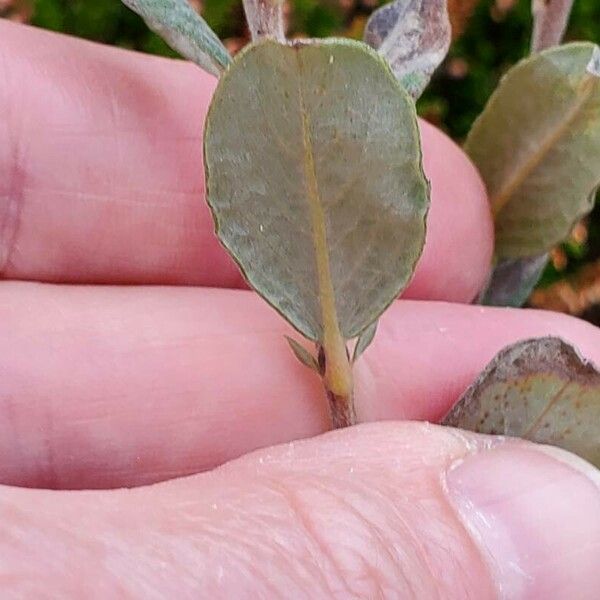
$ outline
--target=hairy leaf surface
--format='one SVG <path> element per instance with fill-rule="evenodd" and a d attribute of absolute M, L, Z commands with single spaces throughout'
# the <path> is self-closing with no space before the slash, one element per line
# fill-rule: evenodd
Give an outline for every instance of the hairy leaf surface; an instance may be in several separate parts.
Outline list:
<path fill-rule="evenodd" d="M 208 25 L 189 4 L 187 0 L 122 0 L 124 4 L 143 18 L 150 29 L 158 34 L 174 49 L 186 58 L 194 62 L 209 72 L 217 76 L 232 61 L 226 49 Z"/>
<path fill-rule="evenodd" d="M 266 39 L 240 53 L 219 83 L 209 114 L 205 134 L 205 157 L 207 176 L 207 195 L 220 239 L 241 267 L 250 285 L 307 337 L 331 347 L 327 335 L 353 339 L 378 318 L 409 281 L 423 247 L 429 188 L 422 172 L 420 144 L 414 104 L 395 79 L 384 60 L 363 44 L 346 40 L 303 41 L 285 45 Z M 346 350 L 336 342 L 340 353 Z"/>
<path fill-rule="evenodd" d="M 367 23 L 364 36 L 365 42 L 377 50 L 388 61 L 396 75 L 413 98 L 418 98 L 426 87 L 433 73 L 446 56 L 451 40 L 451 28 L 448 15 L 447 0 L 396 0 L 380 8 L 373 13 Z"/>

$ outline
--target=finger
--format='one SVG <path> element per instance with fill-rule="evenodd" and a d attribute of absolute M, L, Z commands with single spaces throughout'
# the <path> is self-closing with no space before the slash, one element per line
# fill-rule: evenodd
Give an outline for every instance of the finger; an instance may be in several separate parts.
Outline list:
<path fill-rule="evenodd" d="M 0 21 L 0 52 L 5 72 L 0 93 L 0 270 L 5 278 L 61 282 L 192 284 L 220 287 L 238 287 L 243 285 L 238 270 L 215 239 L 210 213 L 203 199 L 202 125 L 216 81 L 193 65 L 119 50 Z M 482 286 L 489 268 L 492 248 L 491 217 L 483 186 L 473 166 L 458 147 L 433 127 L 422 124 L 426 171 L 432 183 L 432 204 L 426 250 L 408 294 L 413 297 L 469 302 Z"/>
<path fill-rule="evenodd" d="M 256 448 L 318 434 L 329 427 L 326 404 L 318 377 L 295 361 L 282 335 L 291 334 L 280 317 L 250 292 L 185 288 L 129 288 L 52 286 L 36 284 L 3 283 L 0 288 L 0 482 L 16 485 L 69 488 L 139 485 L 211 468 Z M 600 364 L 600 331 L 586 323 L 554 313 L 483 308 L 435 303 L 399 301 L 384 316 L 374 343 L 356 365 L 356 401 L 361 421 L 388 419 L 440 419 L 497 351 L 518 339 L 555 333 L 572 342 L 589 358 Z"/>
<path fill-rule="evenodd" d="M 528 444 L 461 434 L 433 426 L 391 423 L 363 426 L 299 443 L 268 449 L 244 458 L 208 474 L 135 490 L 72 493 L 0 488 L 0 574 L 5 598 L 39 597 L 226 598 L 478 598 L 540 598 L 593 600 L 600 588 L 600 476 L 593 467 L 572 456 Z"/>

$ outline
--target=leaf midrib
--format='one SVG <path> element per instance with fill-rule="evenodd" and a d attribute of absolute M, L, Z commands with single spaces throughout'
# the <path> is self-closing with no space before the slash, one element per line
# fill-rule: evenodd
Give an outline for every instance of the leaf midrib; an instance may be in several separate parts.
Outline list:
<path fill-rule="evenodd" d="M 305 182 L 311 220 L 318 284 L 318 297 L 321 311 L 323 331 L 321 341 L 327 358 L 330 378 L 329 384 L 331 391 L 343 396 L 351 391 L 347 389 L 348 375 L 344 368 L 347 361 L 345 344 L 340 330 L 329 261 L 325 216 L 318 184 L 314 157 L 310 118 L 307 110 L 302 87 L 303 65 L 299 50 L 295 50 L 299 74 L 298 81 L 298 94 L 301 117 Z"/>
<path fill-rule="evenodd" d="M 570 126 L 577 118 L 591 97 L 595 89 L 596 76 L 586 75 L 580 86 L 578 98 L 566 115 L 565 119 L 559 123 L 555 130 L 548 135 L 540 145 L 538 149 L 510 179 L 506 185 L 491 200 L 492 213 L 496 219 L 499 214 L 508 203 L 514 194 L 560 140 L 567 132 Z"/>

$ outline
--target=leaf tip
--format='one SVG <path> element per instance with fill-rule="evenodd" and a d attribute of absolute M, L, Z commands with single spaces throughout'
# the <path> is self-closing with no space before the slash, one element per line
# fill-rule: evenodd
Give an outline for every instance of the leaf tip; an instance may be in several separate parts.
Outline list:
<path fill-rule="evenodd" d="M 587 66 L 587 72 L 592 75 L 596 77 L 600 77 L 600 46 L 595 45 L 593 51 L 592 56 Z"/>

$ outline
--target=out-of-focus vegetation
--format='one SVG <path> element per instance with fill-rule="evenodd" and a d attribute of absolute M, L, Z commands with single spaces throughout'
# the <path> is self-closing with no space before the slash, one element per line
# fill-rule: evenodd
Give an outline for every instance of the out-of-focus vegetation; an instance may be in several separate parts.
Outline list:
<path fill-rule="evenodd" d="M 455 138 L 462 138 L 494 89 L 501 74 L 512 64 L 527 53 L 531 28 L 530 0 L 449 0 L 456 38 L 447 61 L 420 102 L 420 113 L 445 129 Z M 43 28 L 64 32 L 109 44 L 167 56 L 176 56 L 158 36 L 150 32 L 142 21 L 117 0 L 0 0 L 0 12 L 10 13 Z M 289 30 L 291 34 L 320 37 L 338 35 L 360 38 L 367 17 L 375 7 L 386 2 L 379 0 L 288 0 Z M 191 0 L 208 22 L 233 52 L 248 40 L 240 0 Z M 576 0 L 567 39 L 600 40 L 600 2 L 596 0 Z"/>
<path fill-rule="evenodd" d="M 459 142 L 464 137 L 503 73 L 511 65 L 527 54 L 531 29 L 530 0 L 448 0 L 455 39 L 448 57 L 419 103 L 420 114 L 446 131 Z M 175 55 L 160 38 L 150 32 L 139 18 L 116 0 L 0 0 L 0 15 L 50 29 L 105 43 L 167 56 Z M 589 311 L 592 303 L 600 304 L 597 291 L 600 287 L 600 202 L 591 217 L 576 227 L 569 241 L 553 252 L 551 264 L 544 275 L 542 287 L 546 288 L 533 297 L 534 304 L 577 312 Z M 288 0 L 287 7 L 290 35 L 323 37 L 337 34 L 360 39 L 366 18 L 375 7 L 386 2 L 378 0 Z M 233 53 L 248 41 L 241 0 L 191 0 Z M 585 39 L 600 42 L 600 0 L 576 0 L 566 40 Z M 547 286 L 573 274 L 577 275 L 571 286 L 570 279 L 552 287 Z"/>

